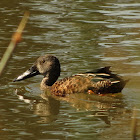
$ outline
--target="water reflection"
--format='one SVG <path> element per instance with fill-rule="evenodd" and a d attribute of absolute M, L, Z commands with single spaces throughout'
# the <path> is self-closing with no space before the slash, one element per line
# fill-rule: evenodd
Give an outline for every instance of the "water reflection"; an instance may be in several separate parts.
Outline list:
<path fill-rule="evenodd" d="M 33 109 L 35 114 L 40 116 L 41 118 L 41 120 L 37 122 L 40 123 L 49 123 L 55 121 L 57 119 L 57 115 L 59 114 L 60 105 L 60 101 L 57 100 L 50 96 L 49 96 L 44 100 L 40 100 L 40 101 L 33 104 L 33 108 L 31 109 Z"/>
<path fill-rule="evenodd" d="M 40 116 L 40 120 L 36 122 L 41 123 L 50 123 L 57 120 L 59 114 L 60 106 L 60 102 L 64 101 L 71 105 L 74 109 L 75 108 L 77 113 L 86 111 L 87 112 L 85 116 L 84 114 L 84 117 L 97 118 L 103 121 L 105 124 L 110 125 L 111 125 L 111 118 L 121 117 L 121 114 L 130 113 L 126 107 L 126 105 L 123 100 L 122 95 L 121 93 L 115 95 L 117 96 L 115 97 L 112 95 L 101 96 L 97 95 L 88 95 L 83 93 L 79 94 L 73 94 L 66 97 L 59 97 L 48 95 L 47 95 L 44 93 L 41 94 L 41 98 L 36 97 L 36 99 L 33 97 L 28 97 L 22 94 L 22 95 L 16 91 L 16 95 L 17 95 L 19 99 L 25 102 L 30 104 L 31 108 L 29 109 L 33 110 L 33 113 L 39 116 Z"/>

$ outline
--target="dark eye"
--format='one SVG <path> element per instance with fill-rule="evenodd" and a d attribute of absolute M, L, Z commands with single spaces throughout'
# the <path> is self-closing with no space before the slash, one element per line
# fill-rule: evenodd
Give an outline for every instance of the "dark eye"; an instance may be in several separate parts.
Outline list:
<path fill-rule="evenodd" d="M 42 63 L 45 63 L 45 60 L 42 60 Z"/>

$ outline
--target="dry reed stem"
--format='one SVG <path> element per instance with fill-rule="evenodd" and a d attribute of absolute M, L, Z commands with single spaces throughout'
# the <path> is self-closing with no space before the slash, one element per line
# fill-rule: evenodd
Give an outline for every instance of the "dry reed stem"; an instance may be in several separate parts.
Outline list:
<path fill-rule="evenodd" d="M 132 121 L 132 138 L 133 140 L 137 140 L 137 120 L 136 115 L 137 117 L 137 111 L 135 107 L 133 108 Z"/>
<path fill-rule="evenodd" d="M 6 66 L 6 65 L 12 54 L 18 42 L 19 43 L 21 41 L 22 33 L 24 29 L 27 22 L 29 16 L 29 12 L 25 12 L 25 13 L 16 31 L 13 35 L 11 41 L 4 54 L 0 62 L 0 77 L 3 71 Z"/>

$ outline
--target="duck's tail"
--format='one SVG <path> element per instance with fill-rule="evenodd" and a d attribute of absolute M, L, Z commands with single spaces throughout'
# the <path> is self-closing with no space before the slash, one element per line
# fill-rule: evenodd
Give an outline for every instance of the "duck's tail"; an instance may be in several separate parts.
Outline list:
<path fill-rule="evenodd" d="M 87 73 L 94 73 L 98 75 L 99 76 L 100 74 L 101 78 L 109 79 L 108 80 L 112 82 L 110 83 L 106 81 L 101 81 L 100 83 L 96 83 L 99 84 L 103 85 L 103 88 L 99 88 L 98 92 L 109 93 L 117 93 L 121 92 L 124 87 L 129 80 L 123 80 L 123 79 L 122 77 L 118 75 L 113 73 L 110 69 L 110 66 L 105 67 L 101 68 L 100 68 L 94 71 L 86 72 Z M 106 87 L 104 86 L 105 84 L 106 86 Z M 98 87 L 100 87 L 99 85 Z"/>

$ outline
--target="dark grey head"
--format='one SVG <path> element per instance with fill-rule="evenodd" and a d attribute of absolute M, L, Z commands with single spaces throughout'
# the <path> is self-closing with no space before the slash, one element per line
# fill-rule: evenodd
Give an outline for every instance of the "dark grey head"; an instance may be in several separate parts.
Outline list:
<path fill-rule="evenodd" d="M 14 82 L 16 81 L 20 81 L 40 74 L 43 75 L 43 76 L 48 78 L 48 83 L 45 83 L 49 86 L 53 85 L 60 75 L 60 70 L 61 72 L 59 60 L 54 56 L 50 55 L 46 55 L 44 56 L 40 56 L 35 62 L 30 69 L 29 69 L 15 79 L 14 78 Z"/>

